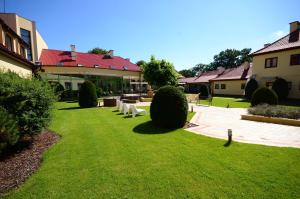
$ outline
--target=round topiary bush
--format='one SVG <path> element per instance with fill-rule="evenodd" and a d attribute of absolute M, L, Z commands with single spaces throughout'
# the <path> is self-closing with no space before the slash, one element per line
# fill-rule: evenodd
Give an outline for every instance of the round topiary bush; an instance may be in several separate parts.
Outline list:
<path fill-rule="evenodd" d="M 251 101 L 251 105 L 254 106 L 259 105 L 257 104 L 262 104 L 277 105 L 278 103 L 278 98 L 276 93 L 272 90 L 268 88 L 264 87 L 257 89 L 253 94 Z"/>
<path fill-rule="evenodd" d="M 198 97 L 207 97 L 209 93 L 208 91 L 208 87 L 205 85 L 201 85 L 200 88 L 200 96 Z"/>
<path fill-rule="evenodd" d="M 159 89 L 154 96 L 151 104 L 150 111 L 150 115 L 153 122 L 156 126 L 164 128 L 180 128 L 184 126 L 186 122 L 187 118 L 188 110 L 188 105 L 187 100 L 184 94 L 178 88 L 171 86 L 164 86 Z"/>
<path fill-rule="evenodd" d="M 272 90 L 274 90 L 277 95 L 279 100 L 281 100 L 285 99 L 288 95 L 289 91 L 288 87 L 288 83 L 285 79 L 281 78 L 276 78 L 276 79 L 273 84 L 272 86 Z"/>
<path fill-rule="evenodd" d="M 256 80 L 252 78 L 246 83 L 245 90 L 245 95 L 246 99 L 251 100 L 252 98 L 252 96 L 254 92 L 258 87 L 258 84 Z"/>
<path fill-rule="evenodd" d="M 96 88 L 94 84 L 90 81 L 85 81 L 81 86 L 80 90 L 79 91 L 79 103 L 80 107 L 87 108 L 92 107 L 96 107 L 98 105 L 98 101 L 97 97 Z"/>

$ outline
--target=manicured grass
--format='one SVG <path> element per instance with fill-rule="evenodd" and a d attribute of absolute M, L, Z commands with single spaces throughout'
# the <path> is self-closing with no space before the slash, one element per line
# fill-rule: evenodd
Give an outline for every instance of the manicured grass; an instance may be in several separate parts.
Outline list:
<path fill-rule="evenodd" d="M 172 131 L 154 128 L 149 120 L 149 116 L 141 116 L 134 118 L 125 117 L 117 112 L 112 108 L 102 108 L 78 109 L 76 103 L 58 103 L 51 129 L 62 135 L 62 139 L 44 155 L 41 168 L 19 189 L 10 193 L 6 198 L 111 198 L 232 198 L 299 198 L 300 192 L 300 150 L 291 148 L 280 148 L 246 144 L 234 143 L 227 147 L 223 146 L 226 141 L 206 137 L 194 134 L 181 129 Z"/>
<path fill-rule="evenodd" d="M 226 107 L 229 106 L 229 108 L 246 108 L 250 107 L 251 104 L 247 101 L 244 100 L 240 98 L 236 98 L 222 97 L 213 97 L 212 104 L 212 106 L 222 107 Z M 206 100 L 200 100 L 200 103 L 208 105 L 210 103 Z"/>

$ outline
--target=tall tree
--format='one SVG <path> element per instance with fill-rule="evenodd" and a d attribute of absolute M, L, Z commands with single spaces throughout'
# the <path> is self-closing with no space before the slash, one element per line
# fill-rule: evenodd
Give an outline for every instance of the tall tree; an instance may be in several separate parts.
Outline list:
<path fill-rule="evenodd" d="M 186 69 L 179 71 L 180 74 L 185 77 L 193 77 L 197 74 L 195 72 L 190 69 Z"/>
<path fill-rule="evenodd" d="M 168 85 L 175 85 L 178 83 L 177 78 L 178 75 L 174 68 L 173 64 L 164 60 L 156 60 L 154 56 L 151 56 L 150 62 L 146 63 L 143 67 L 144 71 L 144 77 L 147 82 L 156 89 L 163 86 Z"/>
<path fill-rule="evenodd" d="M 108 50 L 103 49 L 98 47 L 97 47 L 95 48 L 94 48 L 88 51 L 88 53 L 96 54 L 100 54 L 104 55 L 108 53 Z"/>
<path fill-rule="evenodd" d="M 137 61 L 136 64 L 137 65 L 142 68 L 147 64 L 147 62 L 143 60 L 139 60 L 141 61 Z"/>

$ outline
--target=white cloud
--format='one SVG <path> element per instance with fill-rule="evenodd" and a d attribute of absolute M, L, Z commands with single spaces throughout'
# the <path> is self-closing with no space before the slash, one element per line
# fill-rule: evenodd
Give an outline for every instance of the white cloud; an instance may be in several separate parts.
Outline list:
<path fill-rule="evenodd" d="M 280 30 L 279 30 L 273 33 L 273 35 L 274 37 L 279 38 L 280 38 L 286 35 L 287 33 L 287 32 Z"/>

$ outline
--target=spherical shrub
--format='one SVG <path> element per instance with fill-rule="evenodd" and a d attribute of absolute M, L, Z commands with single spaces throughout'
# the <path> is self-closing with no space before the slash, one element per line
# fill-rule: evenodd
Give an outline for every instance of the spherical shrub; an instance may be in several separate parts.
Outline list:
<path fill-rule="evenodd" d="M 254 92 L 258 87 L 258 84 L 256 80 L 252 78 L 246 83 L 245 90 L 245 95 L 246 99 L 251 100 L 252 98 L 252 96 Z"/>
<path fill-rule="evenodd" d="M 200 88 L 200 96 L 198 97 L 204 97 L 202 96 L 207 97 L 209 92 L 208 91 L 208 87 L 205 85 L 201 85 Z"/>
<path fill-rule="evenodd" d="M 264 87 L 257 89 L 253 94 L 251 101 L 251 105 L 254 106 L 259 105 L 257 104 L 262 104 L 277 105 L 278 103 L 278 98 L 276 93 L 272 90 L 268 88 Z"/>
<path fill-rule="evenodd" d="M 171 86 L 164 86 L 159 89 L 154 96 L 151 104 L 150 111 L 150 115 L 153 122 L 156 126 L 164 128 L 180 128 L 184 126 L 186 122 L 187 118 L 188 110 L 188 105 L 187 100 L 184 94 L 178 88 Z"/>
<path fill-rule="evenodd" d="M 276 79 L 273 84 L 272 86 L 272 90 L 274 90 L 277 95 L 279 100 L 281 100 L 285 99 L 288 95 L 289 91 L 288 87 L 288 83 L 285 79 L 281 78 L 276 78 Z"/>
<path fill-rule="evenodd" d="M 80 107 L 87 108 L 92 107 L 96 107 L 98 105 L 98 101 L 97 97 L 96 88 L 94 84 L 90 81 L 85 81 L 81 86 L 80 90 L 79 91 L 79 103 Z"/>
<path fill-rule="evenodd" d="M 18 140 L 19 136 L 18 125 L 15 118 L 13 118 L 13 116 L 7 113 L 7 111 L 1 107 L 0 108 L 0 154 L 6 147 L 10 145 L 11 146 L 15 144 Z"/>

